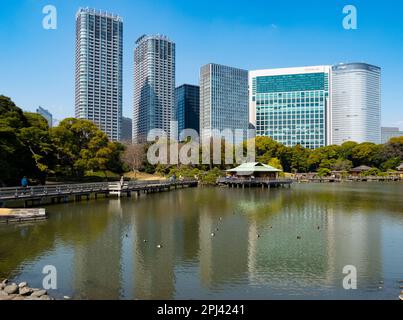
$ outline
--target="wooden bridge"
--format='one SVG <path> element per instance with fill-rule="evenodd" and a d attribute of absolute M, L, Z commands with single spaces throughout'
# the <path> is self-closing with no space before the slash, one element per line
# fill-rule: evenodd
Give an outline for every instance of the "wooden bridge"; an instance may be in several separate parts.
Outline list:
<path fill-rule="evenodd" d="M 89 200 L 92 195 L 95 199 L 100 195 L 107 197 L 110 195 L 116 195 L 119 197 L 123 195 L 131 196 L 133 192 L 139 195 L 142 193 L 149 193 L 167 191 L 173 188 L 196 187 L 199 181 L 193 180 L 174 181 L 164 180 L 161 181 L 126 181 L 122 183 L 118 182 L 87 183 L 79 184 L 49 185 L 42 186 L 20 187 L 0 188 L 0 207 L 4 207 L 5 204 L 10 202 L 23 201 L 25 206 L 42 204 L 46 200 L 55 203 L 67 202 L 72 200 L 79 201 L 83 198 Z"/>
<path fill-rule="evenodd" d="M 286 186 L 290 187 L 294 180 L 288 179 L 281 179 L 259 178 L 242 178 L 224 177 L 218 179 L 217 182 L 218 185 L 223 185 L 234 188 L 256 187 L 267 188 L 285 187 Z"/>

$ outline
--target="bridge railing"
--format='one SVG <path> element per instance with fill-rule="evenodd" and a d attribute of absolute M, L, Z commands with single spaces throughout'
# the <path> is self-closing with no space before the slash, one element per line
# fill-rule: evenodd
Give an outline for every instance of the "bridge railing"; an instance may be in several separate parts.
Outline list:
<path fill-rule="evenodd" d="M 53 185 L 36 186 L 22 187 L 16 187 L 0 188 L 0 198 L 8 198 L 12 197 L 17 198 L 21 198 L 38 196 L 55 195 L 61 194 L 60 195 L 72 193 L 90 192 L 99 191 L 107 191 L 109 187 L 108 183 L 84 183 L 80 184 L 75 184 Z"/>
<path fill-rule="evenodd" d="M 177 180 L 173 181 L 167 180 L 163 180 L 141 181 L 142 180 L 124 182 L 122 186 L 119 182 L 102 182 L 92 183 L 70 184 L 36 186 L 25 187 L 16 187 L 0 188 L 0 199 L 10 199 L 31 198 L 36 197 L 64 195 L 97 192 L 106 192 L 118 189 L 120 190 L 148 188 L 148 187 L 189 184 L 196 180 Z"/>

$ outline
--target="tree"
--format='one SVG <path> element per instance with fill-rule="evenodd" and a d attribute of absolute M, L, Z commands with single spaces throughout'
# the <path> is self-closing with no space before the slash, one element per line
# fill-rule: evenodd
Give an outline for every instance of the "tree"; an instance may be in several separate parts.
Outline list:
<path fill-rule="evenodd" d="M 354 166 L 366 165 L 369 166 L 375 166 L 379 165 L 379 159 L 380 151 L 381 147 L 373 143 L 370 143 L 366 142 L 355 146 L 352 150 L 352 159 Z"/>
<path fill-rule="evenodd" d="M 50 173 L 53 165 L 52 148 L 52 144 L 50 140 L 47 122 L 42 116 L 31 113 L 25 113 L 12 102 L 10 98 L 4 96 L 0 96 L 0 185 L 6 185 L 17 184 L 23 175 L 31 179 L 38 179 L 43 183 L 48 173 Z"/>
<path fill-rule="evenodd" d="M 283 168 L 281 162 L 278 158 L 271 158 L 268 163 L 268 165 L 269 165 L 277 169 L 282 170 L 283 170 Z"/>
<path fill-rule="evenodd" d="M 403 135 L 402 137 L 398 137 L 392 138 L 385 144 L 382 147 L 381 154 L 383 162 L 384 162 L 392 158 L 399 159 L 401 160 L 399 161 L 403 161 Z"/>
<path fill-rule="evenodd" d="M 38 170 L 38 174 L 42 183 L 45 184 L 46 177 L 49 173 L 53 173 L 52 167 L 54 166 L 53 146 L 50 137 L 48 123 L 45 118 L 38 114 L 32 113 L 23 113 L 28 122 L 28 127 L 21 128 L 17 136 L 22 143 L 30 152 L 35 163 L 35 165 Z"/>
<path fill-rule="evenodd" d="M 350 160 L 346 160 L 341 158 L 336 160 L 332 167 L 332 170 L 339 171 L 349 171 L 353 166 L 352 162 Z"/>
<path fill-rule="evenodd" d="M 58 172 L 64 176 L 71 176 L 82 177 L 87 170 L 100 170 L 106 172 L 111 158 L 116 150 L 116 145 L 110 142 L 107 137 L 93 122 L 86 120 L 71 118 L 67 118 L 61 122 L 57 127 L 51 129 L 52 142 L 54 143 L 57 158 L 59 163 Z"/>
<path fill-rule="evenodd" d="M 339 154 L 340 158 L 352 161 L 352 158 L 353 150 L 358 144 L 358 143 L 351 141 L 346 141 L 348 142 L 344 142 L 339 148 Z"/>
<path fill-rule="evenodd" d="M 317 173 L 318 176 L 321 177 L 329 176 L 331 174 L 331 170 L 327 168 L 320 168 Z"/>
<path fill-rule="evenodd" d="M 130 170 L 134 172 L 138 170 L 140 170 L 144 168 L 144 162 L 146 161 L 146 157 L 145 146 L 142 144 L 134 144 L 128 143 L 130 144 L 126 144 L 124 154 L 123 152 L 122 159 L 123 163 L 127 165 Z"/>
<path fill-rule="evenodd" d="M 308 170 L 308 158 L 310 153 L 309 149 L 305 148 L 298 144 L 294 147 L 292 148 L 292 152 L 291 167 L 293 171 L 298 172 L 307 172 Z"/>
<path fill-rule="evenodd" d="M 331 167 L 339 156 L 340 148 L 339 146 L 334 145 L 330 145 L 313 150 L 310 154 L 308 160 L 309 169 L 312 171 L 316 171 L 319 168 L 326 168 L 330 169 Z"/>

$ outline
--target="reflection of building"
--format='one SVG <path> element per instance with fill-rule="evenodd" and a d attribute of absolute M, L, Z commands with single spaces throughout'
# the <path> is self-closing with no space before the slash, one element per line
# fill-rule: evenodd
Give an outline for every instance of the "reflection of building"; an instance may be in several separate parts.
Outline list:
<path fill-rule="evenodd" d="M 121 128 L 122 106 L 122 92 L 123 42 L 123 25 L 122 18 L 112 14 L 100 12 L 93 9 L 81 9 L 77 12 L 76 19 L 76 71 L 75 114 L 76 118 L 91 120 L 114 141 L 120 140 Z"/>
<path fill-rule="evenodd" d="M 80 236 L 80 241 L 75 245 L 73 281 L 75 289 L 74 298 L 85 299 L 121 299 L 122 278 L 121 265 L 123 256 L 122 247 L 122 237 L 124 225 L 121 219 L 122 211 L 120 200 L 116 199 L 109 199 L 107 206 L 100 204 L 92 204 L 87 207 L 81 205 L 79 210 L 74 210 L 75 219 L 84 219 L 80 217 L 84 215 L 86 220 L 91 221 L 82 231 L 83 233 L 88 232 L 88 236 Z M 106 211 L 101 218 L 99 212 L 100 208 Z"/>
<path fill-rule="evenodd" d="M 365 199 L 359 198 L 367 196 L 363 194 L 351 194 L 351 198 L 345 198 L 340 202 L 334 203 L 334 195 L 318 190 L 299 190 L 292 193 L 292 202 L 284 198 L 281 206 L 276 209 L 275 214 L 268 216 L 265 221 L 258 217 L 264 215 L 260 209 L 251 221 L 249 229 L 248 266 L 249 279 L 252 284 L 261 286 L 266 285 L 287 297 L 298 295 L 306 298 L 306 294 L 312 289 L 316 295 L 322 287 L 328 293 L 335 297 L 335 292 L 339 291 L 341 296 L 346 293 L 342 283 L 344 277 L 343 270 L 344 266 L 349 265 L 356 266 L 358 273 L 358 281 L 361 289 L 371 285 L 377 285 L 382 278 L 381 235 L 380 224 L 377 217 L 370 214 L 365 210 L 356 209 Z M 262 235 L 257 240 L 256 234 Z"/>
<path fill-rule="evenodd" d="M 134 283 L 130 286 L 133 290 L 133 297 L 137 299 L 175 299 L 175 268 L 180 266 L 180 262 L 188 262 L 196 260 L 198 249 L 198 233 L 199 227 L 197 209 L 195 213 L 194 203 L 187 200 L 185 192 L 174 193 L 158 194 L 158 202 L 147 199 L 141 200 L 135 203 L 131 202 L 127 209 L 136 213 L 131 216 L 134 236 L 133 243 L 133 263 Z M 158 249 L 157 244 L 162 244 L 162 248 Z"/>
<path fill-rule="evenodd" d="M 382 127 L 381 130 L 381 137 L 382 135 L 381 142 L 382 144 L 387 143 L 390 139 L 395 137 L 399 137 L 403 136 L 403 131 L 400 131 L 399 128 L 395 127 Z"/>
<path fill-rule="evenodd" d="M 133 126 L 133 143 L 140 143 L 145 142 L 149 131 L 153 129 L 163 129 L 169 136 L 170 132 L 170 123 L 173 117 L 175 90 L 175 43 L 164 36 L 158 35 L 152 36 L 144 35 L 136 41 L 135 58 L 134 85 Z"/>
<path fill-rule="evenodd" d="M 246 277 L 248 258 L 248 221 L 241 216 L 234 216 L 228 212 L 221 212 L 224 217 L 221 225 L 218 215 L 214 218 L 208 210 L 200 212 L 200 228 L 199 232 L 200 250 L 200 275 L 202 283 L 209 289 L 221 287 L 227 282 L 232 282 L 242 277 Z M 210 234 L 215 232 L 215 237 Z"/>
<path fill-rule="evenodd" d="M 36 111 L 36 112 L 44 117 L 47 121 L 50 128 L 53 126 L 53 117 L 51 113 L 47 110 L 39 106 Z"/>
<path fill-rule="evenodd" d="M 330 133 L 331 137 L 330 142 L 338 145 L 348 141 L 354 141 L 358 143 L 368 142 L 381 143 L 381 68 L 363 63 L 338 64 L 332 67 L 332 95 L 331 122 Z"/>
<path fill-rule="evenodd" d="M 256 136 L 268 136 L 287 146 L 301 145 L 313 149 L 327 145 L 327 132 L 326 124 L 329 105 L 330 79 L 331 66 L 316 66 L 310 67 L 258 70 L 249 72 L 250 102 L 250 122 L 256 126 Z"/>
<path fill-rule="evenodd" d="M 176 88 L 175 105 L 175 119 L 178 123 L 178 130 L 179 134 L 185 129 L 193 129 L 199 133 L 200 119 L 200 103 L 199 86 L 185 84 Z"/>
<path fill-rule="evenodd" d="M 201 136 L 206 138 L 217 135 L 210 130 L 217 130 L 222 131 L 228 128 L 234 134 L 236 129 L 242 130 L 243 137 L 234 139 L 236 144 L 247 138 L 248 122 L 249 113 L 248 108 L 248 72 L 240 69 L 216 64 L 208 64 L 200 68 L 200 126 Z"/>

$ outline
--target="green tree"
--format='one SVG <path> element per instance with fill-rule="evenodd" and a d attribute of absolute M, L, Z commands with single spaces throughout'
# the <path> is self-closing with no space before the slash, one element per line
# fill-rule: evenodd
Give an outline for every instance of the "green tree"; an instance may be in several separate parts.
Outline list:
<path fill-rule="evenodd" d="M 277 169 L 282 170 L 283 170 L 283 168 L 281 162 L 278 158 L 271 158 L 268 162 L 267 164 Z"/>
<path fill-rule="evenodd" d="M 56 151 L 56 155 L 59 163 L 58 168 L 58 173 L 64 176 L 71 176 L 82 177 L 87 170 L 98 170 L 106 172 L 111 164 L 112 158 L 116 162 L 121 151 L 121 147 L 109 141 L 107 137 L 93 122 L 86 120 L 71 118 L 66 118 L 56 127 L 51 129 L 51 135 Z"/>
<path fill-rule="evenodd" d="M 50 142 L 48 128 L 46 120 L 40 115 L 29 113 L 25 113 L 13 103 L 10 98 L 4 96 L 0 96 L 0 185 L 17 185 L 22 176 L 26 176 L 30 179 L 37 179 L 44 183 L 46 175 L 52 171 L 53 162 L 52 151 L 52 145 Z"/>
<path fill-rule="evenodd" d="M 379 156 L 381 148 L 381 146 L 371 143 L 365 142 L 367 143 L 362 143 L 356 146 L 352 149 L 352 159 L 354 166 L 366 165 L 369 166 L 377 166 L 379 163 Z"/>
<path fill-rule="evenodd" d="M 320 168 L 317 173 L 318 176 L 321 177 L 329 176 L 331 174 L 331 170 L 327 168 Z"/>
<path fill-rule="evenodd" d="M 358 144 L 358 143 L 351 141 L 347 141 L 349 142 L 344 142 L 339 148 L 339 154 L 340 158 L 352 161 L 353 150 Z"/>
<path fill-rule="evenodd" d="M 339 171 L 349 171 L 353 166 L 352 162 L 349 160 L 344 159 L 340 158 L 339 160 L 338 158 L 332 166 L 332 170 Z"/>
<path fill-rule="evenodd" d="M 53 173 L 52 169 L 55 163 L 53 153 L 54 150 L 52 142 L 50 138 L 48 122 L 41 115 L 33 113 L 23 113 L 28 122 L 28 127 L 21 128 L 17 136 L 22 143 L 29 151 L 35 163 L 35 165 L 38 170 L 38 174 L 42 183 L 45 183 L 46 177 L 48 174 Z"/>
<path fill-rule="evenodd" d="M 308 162 L 308 158 L 310 154 L 311 151 L 309 149 L 305 148 L 298 144 L 294 148 L 293 146 L 292 150 L 291 169 L 295 172 L 307 172 L 309 167 Z"/>
<path fill-rule="evenodd" d="M 319 168 L 321 167 L 330 169 L 335 162 L 338 157 L 339 159 L 340 147 L 335 145 L 329 145 L 331 146 L 327 146 L 316 149 L 311 152 L 308 159 L 308 164 L 310 171 L 315 171 Z"/>

